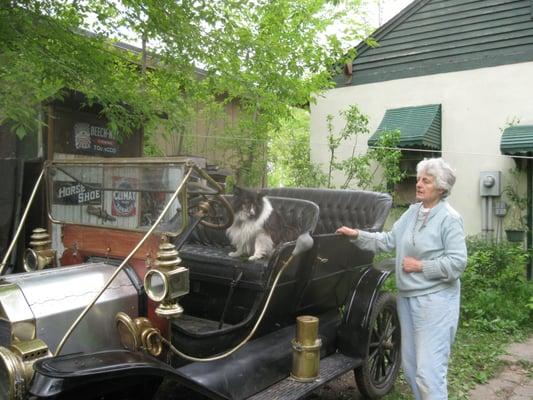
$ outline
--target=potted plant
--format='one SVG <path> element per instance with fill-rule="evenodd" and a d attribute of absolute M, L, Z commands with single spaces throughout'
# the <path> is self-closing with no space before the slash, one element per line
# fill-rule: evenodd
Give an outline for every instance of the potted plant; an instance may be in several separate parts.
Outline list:
<path fill-rule="evenodd" d="M 512 168 L 509 172 L 511 178 L 509 183 L 504 187 L 503 192 L 509 207 L 509 209 L 504 221 L 504 225 L 508 242 L 509 241 L 516 242 L 522 242 L 528 229 L 527 220 L 527 208 L 528 204 L 526 192 L 521 185 L 521 171 L 516 168 Z"/>

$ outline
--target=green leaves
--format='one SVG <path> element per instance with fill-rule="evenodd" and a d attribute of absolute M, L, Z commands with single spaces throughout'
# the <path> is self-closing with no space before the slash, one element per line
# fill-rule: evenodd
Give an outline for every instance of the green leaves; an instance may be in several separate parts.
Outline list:
<path fill-rule="evenodd" d="M 505 242 L 497 244 L 471 238 L 468 243 L 469 255 L 467 267 L 463 276 L 463 295 L 462 308 L 463 324 L 489 332 L 499 332 L 512 333 L 528 327 L 532 329 L 533 313 L 528 307 L 529 301 L 533 293 L 533 286 L 525 278 L 525 267 L 529 257 L 528 253 L 519 246 Z"/>
<path fill-rule="evenodd" d="M 339 171 L 344 179 L 341 189 L 349 188 L 354 180 L 357 187 L 364 190 L 368 189 L 377 191 L 390 192 L 394 184 L 400 182 L 405 176 L 405 172 L 400 169 L 401 152 L 397 147 L 400 140 L 400 131 L 383 132 L 374 148 L 370 148 L 366 153 L 360 152 L 358 140 L 360 136 L 368 134 L 368 117 L 360 112 L 356 105 L 352 105 L 346 110 L 342 111 L 338 114 L 346 121 L 344 126 L 337 135 L 333 132 L 332 115 L 327 115 L 327 126 L 328 130 L 327 141 L 330 154 L 329 170 L 327 183 L 328 187 L 332 187 L 331 180 L 334 171 Z M 343 142 L 351 142 L 352 148 L 351 155 L 342 160 L 338 161 L 336 152 Z"/>
<path fill-rule="evenodd" d="M 15 0 L 0 9 L 0 123 L 10 123 L 18 136 L 37 131 L 42 122 L 39 112 L 41 105 L 58 98 L 67 90 L 83 93 L 87 104 L 99 104 L 110 128 L 119 139 L 143 125 L 149 154 L 168 152 L 166 147 L 157 149 L 161 142 L 148 137 L 165 130 L 164 137 L 176 136 L 177 152 L 189 150 L 198 154 L 202 141 L 221 148 L 225 156 L 217 162 L 238 171 L 237 183 L 252 185 L 263 184 L 269 158 L 267 144 L 292 115 L 292 107 L 304 107 L 322 90 L 332 87 L 331 73 L 334 67 L 354 58 L 356 53 L 346 41 L 360 39 L 366 32 L 357 12 L 359 2 L 341 2 L 336 6 L 325 0 L 261 0 L 252 2 L 239 0 L 124 0 L 113 2 L 98 0 L 75 2 L 64 0 L 48 0 L 33 2 Z M 303 136 L 298 136 L 283 157 L 302 160 L 289 169 L 291 183 L 308 185 L 320 182 L 323 178 L 308 160 L 308 147 L 298 147 L 304 144 Z M 112 44 L 122 40 L 140 43 L 141 37 L 149 50 L 125 50 Z M 221 107 L 235 105 L 239 112 L 227 119 L 221 118 Z M 203 124 L 205 118 L 208 137 L 197 138 L 197 124 Z M 348 19 L 353 28 L 340 32 L 335 26 Z M 202 154 L 208 156 L 215 151 L 206 149 Z M 210 127 L 217 124 L 225 127 L 221 130 Z"/>
<path fill-rule="evenodd" d="M 273 132 L 269 145 L 270 158 L 268 178 L 270 187 L 319 187 L 325 184 L 325 175 L 320 171 L 319 167 L 313 164 L 310 159 L 309 116 L 309 111 L 295 108 L 291 112 L 291 117 L 282 121 L 279 129 Z"/>

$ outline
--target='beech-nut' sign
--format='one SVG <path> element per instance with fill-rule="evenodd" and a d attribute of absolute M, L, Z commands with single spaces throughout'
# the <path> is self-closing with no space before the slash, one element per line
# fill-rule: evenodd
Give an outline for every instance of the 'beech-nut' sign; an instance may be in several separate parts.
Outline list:
<path fill-rule="evenodd" d="M 74 125 L 74 141 L 73 141 L 75 150 L 81 152 L 91 154 L 99 154 L 112 156 L 117 154 L 118 150 L 118 145 L 115 139 L 113 138 L 110 130 L 104 127 L 91 125 L 89 123 L 79 122 Z"/>

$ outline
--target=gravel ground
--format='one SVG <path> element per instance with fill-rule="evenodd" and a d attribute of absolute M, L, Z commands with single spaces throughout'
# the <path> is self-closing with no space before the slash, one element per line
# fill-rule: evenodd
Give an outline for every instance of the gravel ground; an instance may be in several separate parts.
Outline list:
<path fill-rule="evenodd" d="M 355 381 L 353 372 L 349 372 L 327 383 L 323 387 L 312 393 L 309 399 L 318 400 L 360 400 L 362 397 L 357 388 Z"/>

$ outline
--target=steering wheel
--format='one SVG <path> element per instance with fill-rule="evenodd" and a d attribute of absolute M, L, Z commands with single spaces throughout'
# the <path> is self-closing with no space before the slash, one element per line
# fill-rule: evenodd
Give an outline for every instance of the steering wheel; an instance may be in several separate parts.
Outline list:
<path fill-rule="evenodd" d="M 232 225 L 234 218 L 233 209 L 227 199 L 225 198 L 215 190 L 197 182 L 190 182 L 187 186 L 187 191 L 189 196 L 188 203 L 188 211 L 189 215 L 193 215 L 201 218 L 200 224 L 206 227 L 214 229 L 224 230 L 228 228 Z"/>

